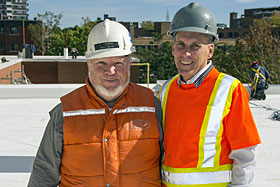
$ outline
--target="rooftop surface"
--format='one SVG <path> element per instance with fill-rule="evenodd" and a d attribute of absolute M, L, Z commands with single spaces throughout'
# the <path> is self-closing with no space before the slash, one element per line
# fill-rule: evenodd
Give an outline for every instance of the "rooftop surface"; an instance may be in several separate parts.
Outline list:
<path fill-rule="evenodd" d="M 0 187 L 26 187 L 29 179 L 33 161 L 47 123 L 49 118 L 48 112 L 56 105 L 60 102 L 58 97 L 82 85 L 0 85 Z M 256 176 L 253 187 L 280 187 L 280 143 L 279 139 L 280 135 L 280 121 L 275 121 L 269 118 L 275 110 L 280 110 L 280 92 L 277 93 L 268 94 L 267 99 L 263 101 L 255 100 L 250 101 L 250 106 L 257 125 L 262 142 L 262 144 L 258 146 L 257 151 L 258 158 L 257 159 Z"/>

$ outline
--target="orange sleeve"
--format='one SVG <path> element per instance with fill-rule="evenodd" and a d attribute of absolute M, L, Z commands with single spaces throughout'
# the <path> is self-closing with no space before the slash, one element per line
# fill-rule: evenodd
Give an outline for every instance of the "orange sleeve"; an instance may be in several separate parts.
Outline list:
<path fill-rule="evenodd" d="M 249 107 L 249 95 L 245 87 L 240 82 L 234 91 L 232 97 L 232 102 L 229 113 L 223 120 L 225 133 L 230 145 L 232 150 L 240 149 L 256 145 L 261 143 L 261 141 L 251 111 Z"/>

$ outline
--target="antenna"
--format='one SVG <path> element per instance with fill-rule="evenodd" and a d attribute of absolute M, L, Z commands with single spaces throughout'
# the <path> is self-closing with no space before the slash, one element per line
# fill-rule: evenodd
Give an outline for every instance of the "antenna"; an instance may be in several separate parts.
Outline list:
<path fill-rule="evenodd" d="M 169 22 L 169 11 L 167 6 L 166 18 L 166 22 Z"/>

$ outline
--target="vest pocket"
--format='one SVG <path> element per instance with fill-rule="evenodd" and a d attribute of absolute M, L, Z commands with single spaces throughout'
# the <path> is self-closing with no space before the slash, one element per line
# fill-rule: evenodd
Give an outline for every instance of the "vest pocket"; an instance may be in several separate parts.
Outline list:
<path fill-rule="evenodd" d="M 89 144 L 84 143 L 86 144 L 64 145 L 63 148 L 63 153 L 61 167 L 61 173 L 68 174 L 66 175 L 83 176 L 94 176 L 103 175 L 103 167 L 104 169 L 103 163 L 102 150 L 101 143 L 87 143 Z"/>
<path fill-rule="evenodd" d="M 159 143 L 159 139 L 139 139 L 141 140 L 125 141 L 121 141 L 119 144 L 119 154 L 121 165 L 121 173 L 124 174 L 139 173 L 145 171 L 146 171 L 152 168 L 157 167 L 159 167 L 159 158 L 160 152 Z M 159 168 L 158 168 L 158 172 L 159 172 Z"/>

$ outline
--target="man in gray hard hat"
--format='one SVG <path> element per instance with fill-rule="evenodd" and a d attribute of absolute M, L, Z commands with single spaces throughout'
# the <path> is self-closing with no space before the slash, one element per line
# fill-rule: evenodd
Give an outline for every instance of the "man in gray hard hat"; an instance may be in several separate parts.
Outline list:
<path fill-rule="evenodd" d="M 161 120 L 161 105 L 151 90 L 129 82 L 131 60 L 130 55 L 134 50 L 129 32 L 124 26 L 117 22 L 106 19 L 94 27 L 89 35 L 86 57 L 89 72 L 85 85 L 60 98 L 61 102 L 50 113 L 50 118 L 35 159 L 28 187 L 53 187 L 58 185 L 62 187 L 132 187 L 136 186 L 149 187 L 161 187 L 160 172 L 160 143 L 162 139 Z"/>
<path fill-rule="evenodd" d="M 250 186 L 254 178 L 255 159 L 256 155 L 255 151 L 257 144 L 261 143 L 257 129 L 249 107 L 249 96 L 247 91 L 240 81 L 229 75 L 220 72 L 215 68 L 210 60 L 214 52 L 214 44 L 218 39 L 216 23 L 214 16 L 209 10 L 197 3 L 190 3 L 189 5 L 182 8 L 176 13 L 173 19 L 168 32 L 168 36 L 174 40 L 172 47 L 172 52 L 177 69 L 179 74 L 168 80 L 162 87 L 159 95 L 163 111 L 164 147 L 165 152 L 163 160 L 162 171 L 162 181 L 164 186 L 173 187 L 185 186 L 221 187 L 232 186 L 246 187 Z"/>

